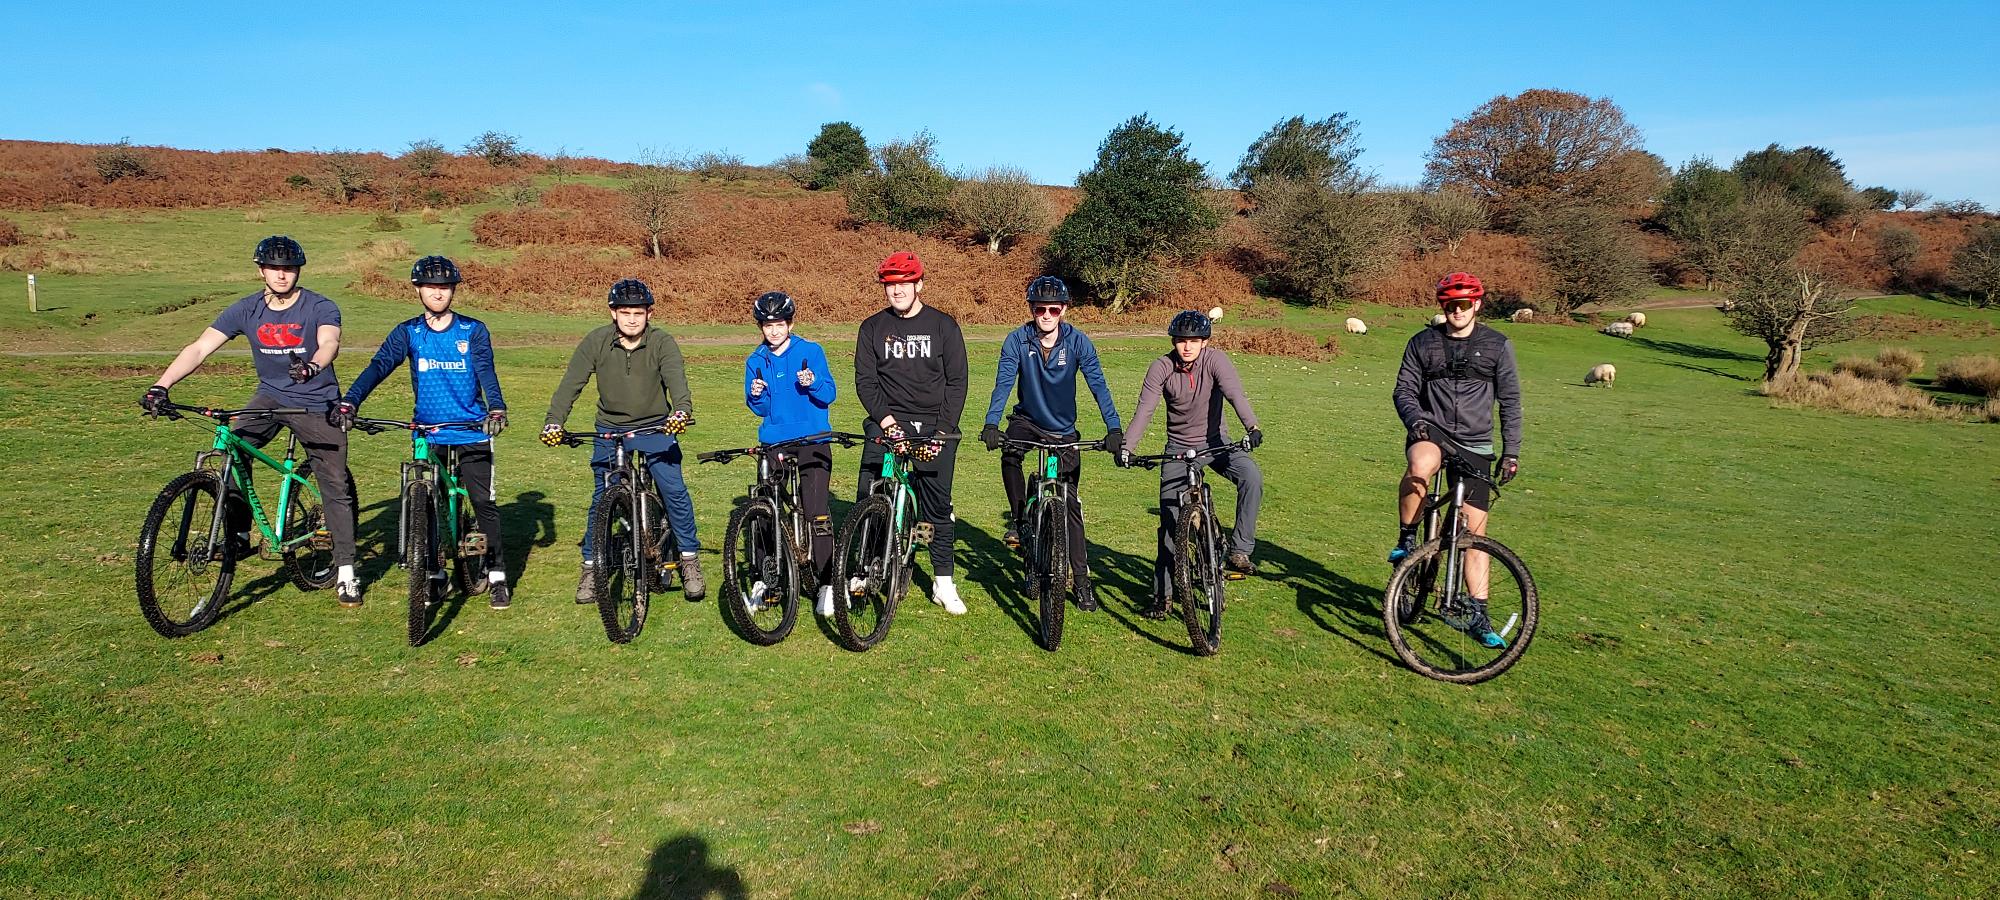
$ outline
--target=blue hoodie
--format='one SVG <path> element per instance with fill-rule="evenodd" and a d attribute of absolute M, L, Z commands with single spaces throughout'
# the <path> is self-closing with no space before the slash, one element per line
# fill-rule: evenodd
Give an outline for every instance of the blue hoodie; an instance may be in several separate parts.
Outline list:
<path fill-rule="evenodd" d="M 1078 329 L 1066 322 L 1059 324 L 1057 342 L 1045 357 L 1040 348 L 1041 335 L 1030 321 L 1003 340 L 996 381 L 985 422 L 996 426 L 1018 377 L 1021 397 L 1014 413 L 1026 416 L 1035 426 L 1048 433 L 1061 435 L 1077 431 L 1076 376 L 1082 371 L 1108 430 L 1120 430 L 1120 420 L 1092 341 Z"/>
<path fill-rule="evenodd" d="M 782 355 L 773 352 L 769 344 L 760 344 L 746 360 L 744 387 L 746 406 L 765 420 L 757 432 L 760 442 L 772 444 L 830 431 L 829 409 L 836 397 L 836 386 L 823 350 L 817 343 L 792 335 Z M 808 367 L 814 376 L 811 387 L 799 386 L 797 375 Z M 760 396 L 750 396 L 751 381 L 760 378 L 768 385 Z"/>

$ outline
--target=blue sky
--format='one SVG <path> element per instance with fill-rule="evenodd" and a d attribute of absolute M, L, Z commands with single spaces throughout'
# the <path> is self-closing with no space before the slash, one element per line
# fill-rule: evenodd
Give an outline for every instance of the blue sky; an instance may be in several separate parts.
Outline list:
<path fill-rule="evenodd" d="M 647 152 L 732 151 L 756 163 L 801 150 L 823 122 L 849 119 L 873 142 L 929 129 L 952 168 L 1016 164 L 1046 183 L 1071 183 L 1109 128 L 1139 111 L 1181 131 L 1213 172 L 1225 175 L 1255 136 L 1282 118 L 1346 112 L 1360 123 L 1364 163 L 1390 182 L 1415 182 L 1432 139 L 1492 96 L 1545 86 L 1612 98 L 1670 165 L 1701 154 L 1725 162 L 1769 143 L 1825 146 L 1842 159 L 1856 184 L 1914 188 L 2000 207 L 2000 73 L 1985 42 L 2000 40 L 2000 3 L 1539 4 L 1515 14 L 1498 4 L 1196 3 L 613 3 L 187 4 L 96 2 L 83 6 L 6 0 L 8 76 L 0 79 L 0 138 L 137 143 L 208 149 L 367 149 L 394 152 L 423 137 L 457 148 L 487 128 L 518 134 L 527 148 L 629 160 Z"/>

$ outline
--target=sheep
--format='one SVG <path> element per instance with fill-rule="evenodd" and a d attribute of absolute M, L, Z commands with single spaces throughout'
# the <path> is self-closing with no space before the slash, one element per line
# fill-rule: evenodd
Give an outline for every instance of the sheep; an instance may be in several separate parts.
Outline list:
<path fill-rule="evenodd" d="M 1440 326 L 1446 324 L 1446 316 L 1441 313 L 1433 316 L 1429 323 L 1432 326 Z"/>
<path fill-rule="evenodd" d="M 1363 321 L 1358 318 L 1350 317 L 1345 320 L 1345 332 L 1352 334 L 1366 334 L 1368 328 Z"/>
<path fill-rule="evenodd" d="M 1646 315 L 1642 312 L 1632 312 L 1624 320 L 1636 328 L 1643 328 L 1646 324 Z"/>
<path fill-rule="evenodd" d="M 1530 308 L 1524 307 L 1513 312 L 1510 317 L 1510 321 L 1518 323 L 1533 321 L 1534 311 Z"/>
<path fill-rule="evenodd" d="M 1603 334 L 1624 338 L 1632 337 L 1635 329 L 1631 323 L 1621 321 L 1605 325 L 1601 330 Z"/>
<path fill-rule="evenodd" d="M 1608 388 L 1612 387 L 1616 376 L 1615 366 L 1608 364 L 1599 364 L 1590 369 L 1585 378 L 1585 385 L 1600 384 Z"/>
<path fill-rule="evenodd" d="M 1212 322 L 1220 320 L 1223 316 L 1224 312 L 1222 307 L 1218 306 L 1212 308 L 1208 311 L 1207 316 Z"/>

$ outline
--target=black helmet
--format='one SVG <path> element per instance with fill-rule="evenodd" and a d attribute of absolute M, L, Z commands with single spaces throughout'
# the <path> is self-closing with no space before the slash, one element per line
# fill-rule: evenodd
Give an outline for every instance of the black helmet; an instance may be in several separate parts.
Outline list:
<path fill-rule="evenodd" d="M 456 285 L 462 281 L 459 270 L 449 258 L 439 255 L 431 255 L 419 259 L 413 266 L 410 277 L 412 285 Z"/>
<path fill-rule="evenodd" d="M 1071 301 L 1066 284 L 1061 278 L 1045 275 L 1035 278 L 1029 285 L 1026 292 L 1026 301 L 1031 304 L 1042 304 L 1053 303 L 1068 305 Z"/>
<path fill-rule="evenodd" d="M 643 282 L 636 279 L 623 279 L 614 284 L 609 293 L 608 302 L 611 307 L 634 306 L 642 306 L 649 307 L 654 305 L 654 299 L 650 290 Z"/>
<path fill-rule="evenodd" d="M 306 256 L 300 244 L 289 236 L 281 235 L 274 235 L 261 240 L 256 248 L 253 261 L 262 266 L 292 266 L 303 267 L 306 263 Z"/>
<path fill-rule="evenodd" d="M 1169 336 L 1174 339 L 1193 338 L 1207 339 L 1211 337 L 1212 323 L 1208 316 L 1194 310 L 1187 310 L 1176 314 L 1169 325 Z"/>
<path fill-rule="evenodd" d="M 752 314 L 757 323 L 761 325 L 777 321 L 790 321 L 795 318 L 796 304 L 790 296 L 781 291 L 771 291 L 760 295 L 753 303 Z"/>

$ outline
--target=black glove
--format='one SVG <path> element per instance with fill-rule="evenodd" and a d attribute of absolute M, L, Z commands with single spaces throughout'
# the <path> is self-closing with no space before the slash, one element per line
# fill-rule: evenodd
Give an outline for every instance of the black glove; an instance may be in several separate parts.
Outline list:
<path fill-rule="evenodd" d="M 1507 484 L 1517 476 L 1519 471 L 1519 463 L 1517 458 L 1513 456 L 1502 456 L 1496 468 L 1497 484 L 1502 485 Z"/>
<path fill-rule="evenodd" d="M 485 435 L 490 438 L 497 437 L 504 429 L 508 423 L 507 415 L 505 409 L 496 409 L 489 411 L 482 429 Z"/>
<path fill-rule="evenodd" d="M 1115 455 L 1116 465 L 1121 468 L 1127 468 L 1131 466 L 1133 461 L 1133 456 L 1129 450 L 1123 449 L 1119 449 Z"/>
<path fill-rule="evenodd" d="M 357 405 L 344 399 L 335 403 L 326 413 L 326 420 L 329 425 L 338 429 L 343 432 L 349 432 L 355 423 Z"/>
<path fill-rule="evenodd" d="M 1429 428 L 1429 423 L 1423 420 L 1419 420 L 1410 426 L 1410 434 L 1417 441 L 1422 442 L 1426 442 L 1430 441 Z"/>
<path fill-rule="evenodd" d="M 170 402 L 168 389 L 159 385 L 155 385 L 147 389 L 140 401 L 140 406 L 146 415 L 156 417 L 163 414 L 165 404 Z"/>
<path fill-rule="evenodd" d="M 1263 439 L 1263 434 L 1261 429 L 1255 428 L 1248 430 L 1247 436 L 1249 443 L 1249 447 L 1253 450 L 1261 446 Z"/>
<path fill-rule="evenodd" d="M 987 451 L 997 450 L 1002 444 L 1002 434 L 995 424 L 986 424 L 979 436 Z"/>
<path fill-rule="evenodd" d="M 1102 442 L 1103 449 L 1115 455 L 1120 455 L 1124 453 L 1124 437 L 1121 429 L 1110 429 Z"/>
<path fill-rule="evenodd" d="M 297 353 L 292 353 L 289 371 L 289 377 L 293 383 L 304 383 L 320 373 L 322 366 L 305 359 Z"/>

